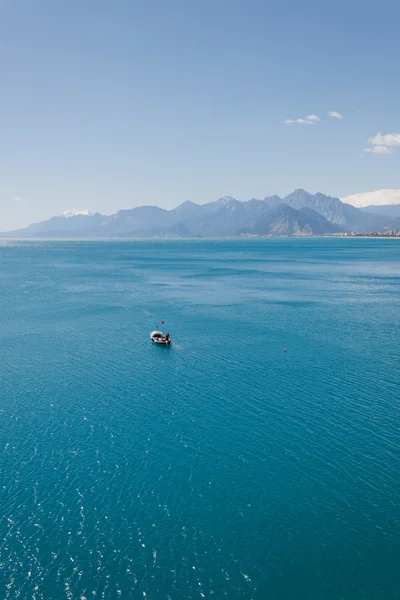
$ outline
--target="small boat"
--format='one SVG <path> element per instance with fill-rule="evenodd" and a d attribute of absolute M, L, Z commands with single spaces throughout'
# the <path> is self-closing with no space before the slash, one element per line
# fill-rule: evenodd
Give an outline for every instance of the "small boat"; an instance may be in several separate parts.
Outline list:
<path fill-rule="evenodd" d="M 171 343 L 171 339 L 169 333 L 168 333 L 164 335 L 161 331 L 155 330 L 150 333 L 150 339 L 151 339 L 153 343 L 169 346 Z"/>

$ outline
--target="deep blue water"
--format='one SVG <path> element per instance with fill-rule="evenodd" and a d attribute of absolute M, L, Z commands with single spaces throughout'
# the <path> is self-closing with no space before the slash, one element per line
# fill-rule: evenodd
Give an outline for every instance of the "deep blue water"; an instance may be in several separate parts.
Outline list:
<path fill-rule="evenodd" d="M 211 599 L 298 600 L 391 600 L 400 597 L 400 243 L 395 240 L 308 239 L 153 242 L 3 242 L 0 248 L 0 490 L 1 512 L 0 553 L 0 598 L 46 600 L 95 598 L 165 600 Z M 152 346 L 147 336 L 162 319 L 175 342 L 171 349 Z"/>

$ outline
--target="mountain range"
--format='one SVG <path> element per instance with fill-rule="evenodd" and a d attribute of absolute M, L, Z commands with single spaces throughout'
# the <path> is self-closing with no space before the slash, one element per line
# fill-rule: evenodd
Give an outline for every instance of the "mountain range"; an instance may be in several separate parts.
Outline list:
<path fill-rule="evenodd" d="M 167 210 L 154 206 L 144 206 L 126 210 L 121 210 L 109 216 L 98 213 L 90 214 L 85 211 L 67 212 L 60 216 L 56 216 L 23 229 L 0 234 L 1 237 L 33 238 L 146 238 L 159 237 L 172 238 L 195 237 L 226 237 L 246 235 L 263 236 L 287 236 L 322 235 L 344 232 L 369 233 L 398 227 L 400 214 L 400 205 L 366 207 L 361 209 L 345 203 L 338 199 L 319 193 L 313 195 L 303 190 L 299 189 L 283 198 L 275 196 L 241 202 L 231 197 L 225 197 L 213 202 L 201 205 L 186 201 L 175 209 Z"/>

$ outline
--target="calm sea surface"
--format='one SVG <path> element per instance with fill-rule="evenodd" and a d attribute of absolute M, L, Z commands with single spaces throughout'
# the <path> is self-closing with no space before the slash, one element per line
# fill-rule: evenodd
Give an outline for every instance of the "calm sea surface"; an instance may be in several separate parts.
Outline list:
<path fill-rule="evenodd" d="M 392 600 L 400 597 L 400 242 L 395 240 L 308 240 L 153 241 L 149 242 L 1 242 L 0 253 L 0 598 L 27 600 L 141 599 L 154 600 L 222 599 L 287 600 Z M 151 345 L 148 333 L 163 320 L 175 343 L 170 349 Z"/>

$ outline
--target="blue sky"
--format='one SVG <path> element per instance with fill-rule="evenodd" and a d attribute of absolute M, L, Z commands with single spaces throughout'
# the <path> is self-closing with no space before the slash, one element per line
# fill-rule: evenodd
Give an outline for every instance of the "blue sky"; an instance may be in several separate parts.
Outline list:
<path fill-rule="evenodd" d="M 400 132 L 400 35 L 400 2 L 393 0 L 301 0 L 150 0 L 92 0 L 61 2 L 54 0 L 3 0 L 0 4 L 0 30 L 1 132 L 0 229 L 19 227 L 75 207 L 108 213 L 143 204 L 172 207 L 186 200 L 206 202 L 227 194 L 242 200 L 274 194 L 284 195 L 299 187 L 341 197 L 386 188 L 400 188 L 400 149 L 397 138 L 381 138 L 369 144 L 371 138 Z M 312 125 L 283 122 L 316 115 L 322 120 Z M 341 113 L 343 120 L 327 116 L 332 110 Z"/>

